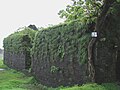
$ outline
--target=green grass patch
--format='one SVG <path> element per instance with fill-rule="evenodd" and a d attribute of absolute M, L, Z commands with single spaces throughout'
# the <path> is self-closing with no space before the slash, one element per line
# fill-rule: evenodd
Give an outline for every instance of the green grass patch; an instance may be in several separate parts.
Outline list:
<path fill-rule="evenodd" d="M 2 71 L 0 71 L 0 90 L 120 90 L 120 86 L 116 85 L 118 84 L 112 83 L 107 83 L 99 85 L 94 83 L 95 84 L 87 84 L 80 86 L 66 87 L 50 88 L 49 86 L 49 88 L 38 83 L 33 77 L 29 76 L 27 76 L 24 74 L 15 70 L 13 70 L 6 67 L 8 66 L 3 65 L 3 62 L 1 58 L 0 61 L 0 68 L 6 69 Z"/>
<path fill-rule="evenodd" d="M 114 84 L 110 83 L 107 83 L 99 85 L 95 83 L 93 84 L 87 84 L 80 86 L 76 86 L 59 89 L 62 90 L 120 90 L 120 87 L 116 84 L 112 83 Z"/>
<path fill-rule="evenodd" d="M 3 64 L 3 61 L 1 57 L 0 60 L 0 68 L 4 68 L 3 69 L 7 68 L 7 66 Z"/>
<path fill-rule="evenodd" d="M 0 61 L 0 68 L 5 69 L 5 70 L 0 71 L 0 90 L 55 90 L 57 89 L 49 88 L 38 83 L 32 76 L 28 76 L 20 72 L 9 68 L 3 64 L 3 60 L 1 58 Z"/>
<path fill-rule="evenodd" d="M 7 70 L 0 71 L 0 90 L 18 90 L 19 89 L 20 90 L 27 90 L 25 89 L 24 89 L 23 84 L 25 84 L 29 83 L 32 78 L 33 77 L 28 77 L 21 73 L 14 70 L 9 70 L 11 69 Z M 19 88 L 17 89 L 15 88 Z"/>

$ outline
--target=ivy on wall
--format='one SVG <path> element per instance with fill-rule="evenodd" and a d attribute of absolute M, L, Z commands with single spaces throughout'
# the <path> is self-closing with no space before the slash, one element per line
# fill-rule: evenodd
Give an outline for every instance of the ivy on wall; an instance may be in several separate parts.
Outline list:
<path fill-rule="evenodd" d="M 3 44 L 4 42 L 4 47 L 5 51 L 17 53 L 21 51 L 28 50 L 26 51 L 30 51 L 30 49 L 32 46 L 32 45 L 36 31 L 33 30 L 29 28 L 24 28 L 24 30 L 20 31 L 18 31 L 10 35 L 6 38 L 4 39 Z"/>
<path fill-rule="evenodd" d="M 31 65 L 31 50 L 33 43 L 34 38 L 36 31 L 31 29 L 27 27 L 25 28 L 23 28 L 23 30 L 18 31 L 10 35 L 6 38 L 4 40 L 4 64 L 5 64 L 10 67 L 18 70 L 29 69 Z"/>
<path fill-rule="evenodd" d="M 77 58 L 81 63 L 85 63 L 87 60 L 87 47 L 90 37 L 90 33 L 86 33 L 87 29 L 87 25 L 83 25 L 78 21 L 71 21 L 73 22 L 58 25 L 56 26 L 47 28 L 38 32 L 36 35 L 34 43 L 32 50 L 32 54 L 34 54 L 34 55 L 39 57 L 41 61 L 44 55 L 50 55 L 51 61 L 52 59 L 54 62 L 54 57 L 59 57 L 59 60 L 63 60 L 65 55 L 69 55 L 71 58 L 71 61 L 73 56 L 71 56 L 71 55 L 75 54 Z"/>
<path fill-rule="evenodd" d="M 41 82 L 41 84 L 55 87 L 61 85 L 67 85 L 82 84 L 82 83 L 87 81 L 87 74 L 84 72 L 87 72 L 87 60 L 88 58 L 87 53 L 87 49 L 90 38 L 90 34 L 88 31 L 87 25 L 83 24 L 79 21 L 71 21 L 73 22 L 61 24 L 56 26 L 50 27 L 37 32 L 36 37 L 35 35 L 34 43 L 32 49 L 32 59 L 31 70 L 36 79 Z"/>

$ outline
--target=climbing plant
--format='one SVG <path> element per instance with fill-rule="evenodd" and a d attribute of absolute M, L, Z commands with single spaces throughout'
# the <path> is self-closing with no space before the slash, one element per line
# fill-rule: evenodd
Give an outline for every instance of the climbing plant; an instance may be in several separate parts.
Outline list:
<path fill-rule="evenodd" d="M 88 25 L 89 24 L 94 22 L 95 24 L 95 25 L 92 31 L 96 31 L 100 36 L 100 33 L 104 27 L 103 28 L 104 23 L 107 18 L 106 18 L 109 14 L 118 15 L 120 15 L 115 12 L 119 12 L 119 10 L 117 11 L 115 8 L 117 5 L 119 9 L 120 5 L 119 7 L 120 3 L 120 0 L 70 0 L 74 3 L 72 5 L 68 5 L 66 8 L 66 10 L 62 10 L 57 14 L 59 14 L 61 18 L 65 18 L 67 23 L 68 22 L 69 22 L 73 20 L 79 20 L 83 23 Z M 93 53 L 94 47 L 98 38 L 92 38 L 88 45 L 88 63 L 89 75 L 91 79 L 92 82 L 95 82 L 95 75 L 94 58 L 96 57 L 93 57 Z"/>
<path fill-rule="evenodd" d="M 42 58 L 39 60 L 43 60 L 42 59 L 45 54 L 46 56 L 50 55 L 50 57 L 57 57 L 55 58 L 59 57 L 60 59 L 58 60 L 64 60 L 64 56 L 67 55 L 73 55 L 71 54 L 76 53 L 77 59 L 78 59 L 80 63 L 84 63 L 88 60 L 86 59 L 87 57 L 87 47 L 90 37 L 90 33 L 86 33 L 87 31 L 87 27 L 86 25 L 82 25 L 80 22 L 76 21 L 73 21 L 69 23 L 66 23 L 52 27 L 50 27 L 38 32 L 36 35 L 32 50 L 32 54 L 39 57 L 40 58 Z M 50 60 L 57 60 L 53 58 L 53 59 Z M 72 60 L 72 57 L 71 58 Z"/>
<path fill-rule="evenodd" d="M 10 35 L 6 38 L 5 37 L 3 44 L 4 42 L 4 63 L 8 66 L 10 67 L 18 70 L 29 69 L 31 64 L 31 54 L 30 56 L 32 45 L 33 47 L 33 42 L 36 31 L 31 29 L 27 27 L 23 28 L 19 30 L 18 30 L 14 33 Z"/>
<path fill-rule="evenodd" d="M 30 51 L 30 49 L 32 46 L 32 45 L 36 31 L 33 30 L 29 28 L 25 28 L 21 31 L 18 31 L 10 35 L 6 38 L 5 37 L 3 44 L 4 42 L 4 47 L 5 51 L 12 52 L 16 52 L 16 53 L 26 49 L 28 51 Z"/>
<path fill-rule="evenodd" d="M 50 27 L 47 28 L 39 31 L 36 35 L 34 41 L 34 43 L 32 49 L 32 71 L 36 79 L 37 78 L 42 84 L 50 86 L 69 85 L 67 84 L 71 85 L 75 84 L 82 83 L 86 80 L 87 80 L 88 75 L 87 74 L 83 72 L 87 72 L 86 65 L 88 61 L 87 56 L 88 58 L 87 50 L 88 44 L 91 37 L 90 38 L 90 34 L 88 31 L 87 25 L 80 22 L 81 21 L 76 20 L 75 21 L 67 22 L 66 23 Z M 80 71 L 79 69 L 80 67 Z M 81 79 L 78 79 L 79 78 Z"/>

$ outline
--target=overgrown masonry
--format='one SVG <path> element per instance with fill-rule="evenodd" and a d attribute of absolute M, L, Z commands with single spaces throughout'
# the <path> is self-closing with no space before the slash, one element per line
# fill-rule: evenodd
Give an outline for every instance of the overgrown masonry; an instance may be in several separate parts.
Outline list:
<path fill-rule="evenodd" d="M 33 56 L 32 57 L 32 72 L 37 80 L 38 80 L 43 84 L 47 85 L 48 86 L 52 86 L 54 87 L 62 85 L 67 86 L 67 85 L 82 84 L 86 82 L 88 80 L 87 75 L 87 48 L 89 41 L 90 37 L 90 33 L 87 33 L 87 29 L 85 25 L 81 25 L 81 23 L 77 22 L 72 22 L 72 23 L 60 25 L 46 29 L 47 30 L 39 31 L 35 37 L 34 46 L 32 49 Z"/>
<path fill-rule="evenodd" d="M 24 30 L 15 32 L 15 33 L 10 35 L 6 38 L 4 40 L 4 63 L 11 68 L 18 69 L 16 70 L 21 70 L 21 71 L 25 69 L 29 69 L 31 65 L 31 56 L 30 51 L 32 47 L 33 40 L 35 36 L 36 31 L 33 30 L 29 28 L 24 28 Z"/>
<path fill-rule="evenodd" d="M 29 57 L 25 55 L 29 55 L 32 64 L 31 67 L 31 71 L 36 79 L 42 84 L 49 86 L 55 87 L 63 85 L 64 86 L 78 84 L 82 84 L 90 81 L 89 76 L 87 64 L 88 57 L 87 56 L 88 51 L 87 53 L 88 44 L 91 38 L 89 30 L 88 31 L 87 25 L 83 24 L 79 21 L 75 21 L 73 22 L 56 26 L 45 29 L 37 32 L 35 36 L 34 43 L 32 44 L 22 44 L 21 47 L 22 48 L 25 46 L 29 47 L 28 52 L 31 53 L 31 57 L 29 54 L 23 54 L 27 57 Z M 94 57 L 95 77 L 95 82 L 101 83 L 106 82 L 113 82 L 120 81 L 119 74 L 120 76 L 120 70 L 119 72 L 120 66 L 119 67 L 120 61 L 120 42 L 119 44 L 120 39 L 119 34 L 120 36 L 120 23 L 119 14 L 111 15 L 113 14 L 109 14 L 107 15 L 105 20 L 101 29 L 102 29 L 98 34 L 98 36 L 97 41 L 95 45 L 93 55 L 94 53 Z M 22 62 L 21 55 L 20 56 L 21 49 L 18 49 L 16 46 L 19 46 L 22 42 L 18 43 L 19 40 L 14 41 L 16 33 L 13 35 L 8 37 L 4 40 L 5 56 L 4 54 L 5 59 L 4 61 L 8 66 L 17 67 L 19 62 Z M 14 53 L 16 51 L 17 51 L 18 59 L 12 59 L 14 58 L 11 57 L 16 57 Z M 23 40 L 25 40 L 25 42 L 28 40 L 29 43 L 29 39 L 28 38 Z M 14 60 L 18 61 L 15 64 Z M 14 43 L 11 43 L 12 40 L 13 42 Z M 24 36 L 27 37 L 27 35 Z M 23 49 L 21 50 L 23 50 L 27 50 Z M 9 38 L 11 37 L 12 39 Z M 14 44 L 15 42 L 15 47 Z M 11 50 L 13 51 L 8 51 Z"/>

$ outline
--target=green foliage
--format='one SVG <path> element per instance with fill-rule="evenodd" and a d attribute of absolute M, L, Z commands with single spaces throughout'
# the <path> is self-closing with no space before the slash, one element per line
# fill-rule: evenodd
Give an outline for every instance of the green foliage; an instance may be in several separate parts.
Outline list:
<path fill-rule="evenodd" d="M 33 30 L 29 28 L 24 28 L 24 30 L 20 31 L 18 31 L 10 35 L 6 38 L 4 39 L 3 44 L 4 42 L 4 47 L 5 51 L 14 52 L 15 53 L 20 52 L 26 50 L 26 51 L 30 51 L 30 49 L 32 46 L 32 45 L 36 31 Z"/>
<path fill-rule="evenodd" d="M 86 84 L 82 86 L 76 86 L 67 88 L 59 89 L 62 90 L 119 90 L 120 88 L 118 85 L 110 83 L 108 84 L 106 83 L 101 85 L 93 84 Z"/>
<path fill-rule="evenodd" d="M 96 22 L 96 21 L 98 17 L 101 13 L 104 8 L 103 8 L 105 4 L 105 2 L 107 2 L 107 0 L 71 0 L 72 2 L 72 4 L 71 5 L 67 5 L 65 10 L 60 10 L 58 14 L 60 15 L 60 18 L 64 18 L 66 19 L 66 23 L 67 22 L 74 20 L 79 20 L 83 23 L 84 23 L 88 24 L 92 22 Z M 111 7 L 108 11 L 108 13 L 115 12 L 113 11 L 119 12 L 119 9 L 118 11 L 114 9 L 114 6 L 116 6 L 116 4 L 120 4 L 120 0 L 111 0 L 115 2 L 109 7 Z M 111 3 L 109 2 L 107 3 L 109 4 Z"/>
<path fill-rule="evenodd" d="M 120 2 L 120 0 L 117 0 L 117 2 Z"/>
<path fill-rule="evenodd" d="M 66 20 L 66 22 L 68 22 L 72 20 L 77 20 L 77 19 L 81 21 L 83 23 L 89 23 L 95 21 L 96 21 L 97 16 L 100 14 L 102 5 L 103 5 L 103 0 L 70 0 L 72 1 L 72 5 L 68 5 L 66 8 L 66 10 L 60 10 L 58 14 L 60 15 L 60 18 L 65 18 Z"/>
<path fill-rule="evenodd" d="M 34 78 L 31 76 L 27 76 L 24 74 L 15 70 L 11 69 L 7 67 L 3 64 L 3 60 L 1 58 L 0 61 L 0 68 L 6 69 L 2 71 L 0 71 L 0 90 L 59 90 L 59 88 L 53 88 L 44 86 L 38 83 L 35 79 L 36 78 Z"/>
<path fill-rule="evenodd" d="M 79 54 L 80 60 L 80 62 L 83 63 L 87 62 L 88 57 L 87 59 L 86 56 L 87 58 L 87 50 L 89 39 L 87 39 L 91 37 L 89 36 L 91 35 L 87 34 L 81 38 L 80 41 L 80 46 L 81 46 L 79 50 L 80 50 L 80 56 Z"/>
<path fill-rule="evenodd" d="M 51 70 L 49 70 L 53 73 L 58 71 L 59 69 L 59 68 L 55 66 L 51 66 Z"/>
<path fill-rule="evenodd" d="M 77 21 L 73 21 L 62 24 L 52 27 L 47 28 L 40 31 L 36 34 L 32 50 L 32 73 L 33 71 L 35 76 L 39 81 L 42 80 L 41 83 L 45 84 L 43 85 L 48 85 L 45 83 L 49 83 L 48 86 L 52 86 L 56 87 L 57 85 L 56 83 L 54 85 L 53 82 L 57 82 L 59 83 L 58 85 L 66 85 L 63 83 L 68 82 L 69 85 L 72 84 L 71 81 L 78 82 L 73 79 L 74 75 L 79 76 L 75 73 L 73 72 L 78 71 L 77 67 L 82 69 L 81 72 L 82 75 L 79 75 L 83 80 L 86 79 L 87 75 L 84 73 L 82 72 L 86 70 L 86 68 L 84 68 L 87 62 L 87 49 L 90 38 L 90 33 L 88 33 L 87 26 L 87 25 L 80 22 L 76 20 Z M 48 81 L 47 82 L 45 76 L 48 77 Z M 66 78 L 67 75 L 70 78 Z M 41 77 L 37 77 L 40 75 L 41 75 Z M 60 74 L 60 79 L 59 77 L 58 79 L 59 76 Z M 41 74 L 39 73 L 40 71 L 41 73 Z M 86 77 L 83 76 L 86 75 Z M 62 80 L 66 79 L 65 80 L 65 81 Z M 61 77 L 62 76 L 63 74 L 63 77 Z M 40 69 L 37 69 L 38 68 Z M 70 71 L 71 70 L 73 71 Z M 44 81 L 46 82 L 43 82 Z"/>
<path fill-rule="evenodd" d="M 53 88 L 44 86 L 38 83 L 33 77 L 29 77 L 25 75 L 24 74 L 11 69 L 7 69 L 1 66 L 4 66 L 2 60 L 0 60 L 0 67 L 4 68 L 5 69 L 4 71 L 0 71 L 0 90 L 120 90 L 120 86 L 116 85 L 118 84 L 110 83 L 105 83 L 101 85 L 93 84 L 87 84 L 80 86 L 67 87 L 63 87 Z"/>
<path fill-rule="evenodd" d="M 63 61 L 65 56 L 69 56 L 70 57 L 70 61 L 74 60 L 73 59 L 73 55 L 74 57 L 75 55 L 80 62 L 81 63 L 85 63 L 87 59 L 87 46 L 89 42 L 90 36 L 90 34 L 89 33 L 85 33 L 87 29 L 86 25 L 82 24 L 78 21 L 74 21 L 72 22 L 63 24 L 52 27 L 50 27 L 46 29 L 39 31 L 36 35 L 33 46 L 32 51 L 33 56 L 37 57 L 41 60 L 43 60 L 43 58 L 47 56 L 49 57 L 50 55 L 50 60 L 54 61 L 58 60 L 57 58 L 62 61 L 62 59 Z"/>
<path fill-rule="evenodd" d="M 3 63 L 3 61 L 4 60 L 0 59 L 0 68 L 6 68 L 6 67 Z"/>
<path fill-rule="evenodd" d="M 3 66 L 3 62 L 4 61 L 0 60 L 0 68 L 6 69 L 2 71 L 0 71 L 0 90 L 25 90 L 27 89 L 23 89 L 25 88 L 21 85 L 26 84 L 31 80 L 31 77 L 27 77 L 23 74 L 14 70 L 9 69 L 5 67 L 3 67 L 4 65 Z"/>
<path fill-rule="evenodd" d="M 109 12 L 119 17 L 120 9 L 120 2 L 116 3 L 114 3 L 113 7 L 110 8 Z M 120 18 L 115 17 L 118 19 Z"/>

